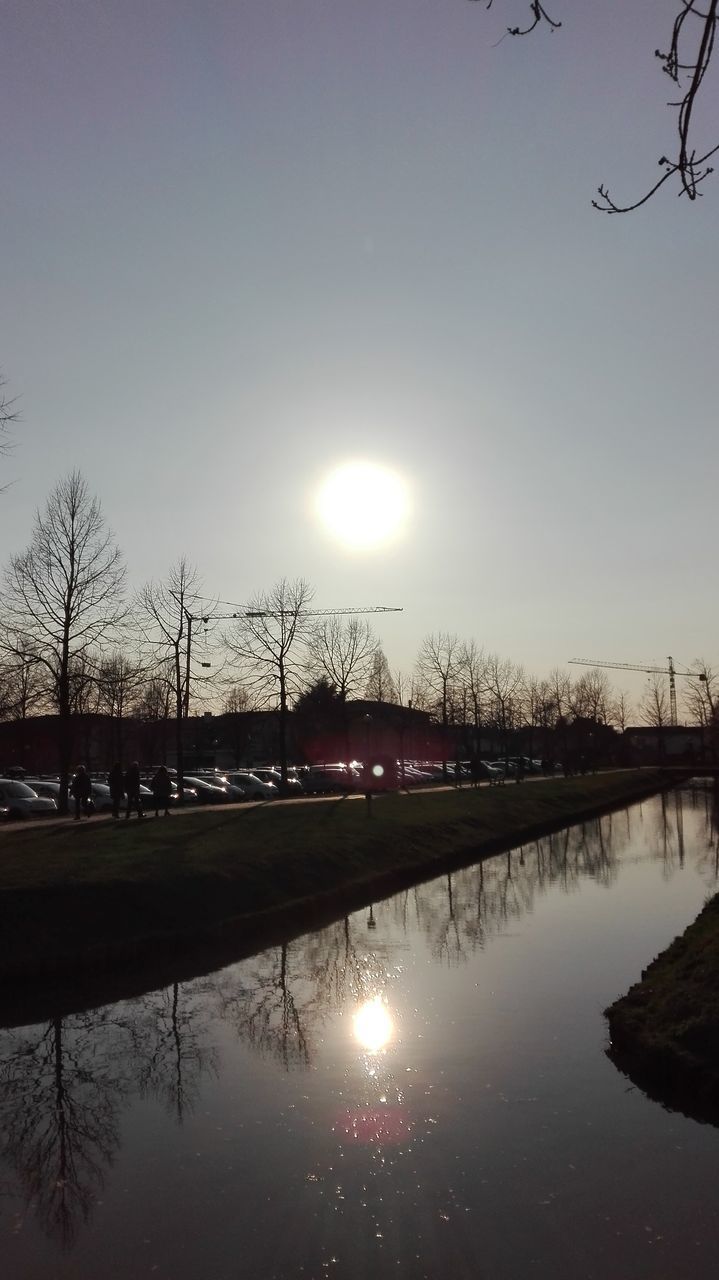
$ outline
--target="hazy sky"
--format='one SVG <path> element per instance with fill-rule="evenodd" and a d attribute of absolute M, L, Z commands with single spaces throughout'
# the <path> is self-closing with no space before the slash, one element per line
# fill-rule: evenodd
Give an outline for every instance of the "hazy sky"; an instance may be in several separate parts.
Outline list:
<path fill-rule="evenodd" d="M 465 0 L 99 0 L 6 0 L 2 47 L 2 368 L 24 411 L 15 453 L 0 465 L 12 486 L 0 499 L 1 559 L 28 544 L 34 511 L 62 475 L 80 466 L 119 538 L 134 585 L 163 574 L 180 553 L 198 564 L 210 595 L 242 602 L 283 575 L 308 577 L 321 607 L 383 603 L 405 607 L 378 627 L 391 665 L 410 667 L 423 634 L 441 628 L 471 638 L 541 673 L 575 655 L 632 661 L 718 659 L 719 603 L 715 586 L 717 434 L 715 425 L 718 173 L 693 205 L 668 190 L 633 216 L 605 217 L 589 203 L 600 180 L 620 199 L 636 197 L 658 177 L 657 159 L 673 146 L 672 88 L 653 53 L 666 44 L 677 1 L 606 0 L 588 5 L 552 0 L 562 30 L 498 42 L 506 25 L 524 19 L 526 0 L 496 0 L 491 11 Z M 385 463 L 405 478 L 413 508 L 403 537 L 373 552 L 348 551 L 316 522 L 313 498 L 329 469 L 356 458 Z M 716 121 L 719 96 L 711 83 L 704 115 Z"/>

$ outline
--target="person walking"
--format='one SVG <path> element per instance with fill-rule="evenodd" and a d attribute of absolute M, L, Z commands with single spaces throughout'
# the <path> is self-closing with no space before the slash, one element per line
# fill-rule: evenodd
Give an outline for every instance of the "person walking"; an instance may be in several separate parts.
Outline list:
<path fill-rule="evenodd" d="M 124 786 L 127 797 L 125 820 L 129 820 L 134 807 L 140 820 L 144 818 L 140 788 L 141 783 L 139 764 L 136 760 L 128 768 L 124 777 Z"/>
<path fill-rule="evenodd" d="M 120 816 L 120 807 L 125 795 L 124 780 L 123 771 L 120 763 L 116 762 L 112 767 L 108 774 L 108 783 L 112 804 L 112 815 L 114 820 L 118 820 Z"/>
<path fill-rule="evenodd" d="M 164 807 L 164 816 L 169 816 L 169 807 L 171 791 L 171 780 L 166 767 L 162 764 L 158 769 L 153 777 L 151 785 L 155 804 L 155 816 L 159 818 L 159 809 Z"/>
<path fill-rule="evenodd" d="M 84 766 L 79 765 L 73 777 L 70 787 L 70 793 L 73 797 L 75 802 L 75 810 L 74 821 L 80 821 L 81 814 L 84 810 L 86 816 L 90 817 L 89 804 L 91 793 L 91 780 Z"/>

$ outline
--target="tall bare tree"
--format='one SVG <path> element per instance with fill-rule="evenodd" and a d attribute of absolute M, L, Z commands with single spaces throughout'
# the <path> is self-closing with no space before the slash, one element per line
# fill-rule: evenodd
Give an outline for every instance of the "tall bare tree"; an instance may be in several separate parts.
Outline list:
<path fill-rule="evenodd" d="M 175 714 L 176 764 L 179 799 L 182 804 L 184 771 L 183 720 L 188 717 L 192 674 L 192 660 L 188 632 L 196 610 L 201 581 L 198 571 L 182 556 L 172 567 L 165 581 L 147 583 L 140 592 L 136 604 L 136 614 L 147 653 L 146 664 L 156 679 L 166 679 Z"/>
<path fill-rule="evenodd" d="M 693 722 L 701 727 L 704 746 L 708 746 L 713 760 L 716 760 L 719 749 L 719 675 L 704 659 L 697 659 L 692 665 L 692 669 L 696 674 L 696 679 L 687 680 L 684 690 L 684 704 Z"/>
<path fill-rule="evenodd" d="M 343 701 L 358 694 L 359 690 L 366 685 L 378 646 L 374 631 L 366 620 L 354 617 L 344 618 L 335 616 L 321 619 L 311 634 L 308 643 L 310 665 L 314 678 L 325 676 L 334 687 Z"/>
<path fill-rule="evenodd" d="M 670 708 L 665 677 L 654 674 L 650 679 L 646 690 L 640 702 L 640 715 L 643 722 L 647 725 L 657 730 L 659 753 L 663 758 L 665 751 L 665 729 L 670 723 Z"/>
<path fill-rule="evenodd" d="M 497 731 L 500 741 L 503 755 L 507 756 L 509 735 L 521 723 L 524 693 L 524 676 L 523 669 L 509 660 L 500 658 L 497 654 L 489 654 L 487 659 L 485 680 L 488 696 L 490 717 Z"/>
<path fill-rule="evenodd" d="M 443 777 L 447 776 L 447 732 L 449 721 L 449 712 L 453 691 L 458 678 L 462 657 L 462 647 L 455 633 L 437 632 L 426 636 L 422 643 L 417 662 L 417 671 L 431 693 L 436 709 L 436 713 L 442 726 L 442 759 Z"/>
<path fill-rule="evenodd" d="M 99 661 L 97 675 L 97 710 L 108 715 L 112 723 L 111 744 L 111 753 L 117 760 L 122 761 L 123 755 L 123 725 L 133 699 L 140 689 L 146 676 L 145 668 L 139 657 L 132 657 L 117 649 Z"/>
<path fill-rule="evenodd" d="M 1 598 L 3 621 L 2 643 L 6 653 L 19 657 L 20 652 L 31 653 L 33 661 L 45 670 L 52 699 L 59 713 L 60 809 L 66 813 L 68 784 L 72 746 L 72 665 L 85 660 L 116 632 L 126 615 L 123 598 L 126 571 L 112 532 L 107 528 L 98 500 L 90 495 L 85 479 L 77 470 L 56 485 L 43 511 L 36 514 L 31 544 L 24 553 L 11 557 Z"/>
<path fill-rule="evenodd" d="M 365 687 L 365 697 L 371 701 L 393 703 L 397 702 L 397 692 L 394 680 L 385 654 L 382 648 L 378 645 L 372 657 Z"/>
<path fill-rule="evenodd" d="M 312 629 L 312 618 L 307 615 L 315 591 L 306 580 L 299 578 L 292 581 L 282 578 L 269 591 L 256 594 L 249 604 L 247 612 L 239 617 L 225 637 L 227 647 L 239 665 L 248 686 L 261 701 L 277 707 L 279 718 L 279 749 L 282 784 L 287 786 L 287 740 L 290 703 L 306 684 L 307 645 Z"/>
<path fill-rule="evenodd" d="M 463 645 L 461 649 L 459 664 L 461 678 L 467 689 L 469 701 L 472 709 L 473 720 L 476 732 L 481 729 L 482 715 L 482 700 L 486 685 L 485 671 L 486 665 L 486 659 L 483 647 L 478 646 L 473 639 Z"/>
<path fill-rule="evenodd" d="M 624 733 L 627 727 L 631 713 L 631 704 L 627 694 L 621 690 L 615 692 L 614 696 L 610 704 L 608 720 L 615 725 L 619 732 Z"/>
<path fill-rule="evenodd" d="M 611 688 L 608 676 L 601 668 L 593 668 L 583 673 L 570 688 L 570 708 L 574 716 L 590 719 L 600 723 L 605 723 L 609 717 L 609 709 L 611 701 Z"/>

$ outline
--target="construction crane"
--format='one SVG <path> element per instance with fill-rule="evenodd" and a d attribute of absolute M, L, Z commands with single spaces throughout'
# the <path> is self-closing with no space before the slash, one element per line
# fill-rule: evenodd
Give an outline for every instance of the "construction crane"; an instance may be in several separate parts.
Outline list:
<path fill-rule="evenodd" d="M 576 658 L 567 661 L 572 664 L 598 668 L 617 669 L 635 671 L 651 674 L 669 675 L 670 704 L 670 725 L 677 726 L 676 676 L 693 679 L 703 682 L 707 680 L 706 674 L 687 671 L 677 671 L 672 656 L 667 657 L 668 666 L 665 668 L 650 664 L 633 664 Z"/>
<path fill-rule="evenodd" d="M 184 698 L 184 718 L 189 717 L 189 691 L 190 687 L 192 630 L 193 623 L 201 622 L 206 629 L 210 622 L 229 620 L 293 617 L 302 618 L 373 614 L 404 611 L 402 607 L 388 606 L 342 607 L 334 609 L 286 610 L 248 610 L 243 606 L 237 605 L 233 613 L 216 613 L 212 610 L 206 614 L 193 614 L 181 603 L 181 608 L 187 624 L 186 667 Z M 217 604 L 233 607 L 232 602 L 217 601 Z M 209 667 L 211 663 L 203 662 L 202 667 Z"/>

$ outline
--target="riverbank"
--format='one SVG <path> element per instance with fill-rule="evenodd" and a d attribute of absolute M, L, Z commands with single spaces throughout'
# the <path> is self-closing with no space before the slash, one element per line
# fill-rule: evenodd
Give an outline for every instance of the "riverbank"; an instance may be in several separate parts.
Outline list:
<path fill-rule="evenodd" d="M 708 902 L 695 921 L 643 971 L 641 980 L 606 1010 L 611 1039 L 609 1054 L 614 1064 L 657 1101 L 701 1121 L 719 1124 L 719 894 Z"/>
<path fill-rule="evenodd" d="M 301 928 L 321 914 L 349 910 L 397 888 L 647 795 L 672 782 L 666 773 L 644 769 L 492 789 L 443 790 L 377 797 L 369 819 L 363 801 L 345 800 L 182 812 L 142 822 L 61 824 L 39 829 L 5 831 L 0 846 L 0 976 L 18 979 L 140 966 L 159 956 L 177 957 L 196 943 L 221 939 L 223 950 L 250 940 L 258 947 L 277 929 Z"/>

